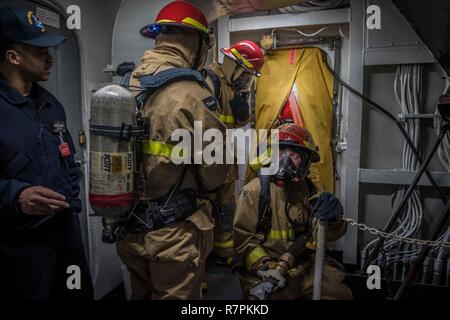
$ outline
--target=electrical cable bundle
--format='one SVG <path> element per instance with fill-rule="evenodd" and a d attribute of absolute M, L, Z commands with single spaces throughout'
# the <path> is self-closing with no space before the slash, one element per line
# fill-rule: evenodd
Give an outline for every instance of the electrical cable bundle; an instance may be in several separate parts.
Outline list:
<path fill-rule="evenodd" d="M 280 12 L 286 14 L 293 14 L 297 13 L 314 11 L 321 10 L 325 10 L 349 5 L 349 0 L 311 0 L 297 5 L 294 5 L 284 8 L 279 9 Z"/>
<path fill-rule="evenodd" d="M 414 121 L 413 125 L 406 125 L 403 127 L 398 119 L 390 112 L 363 94 L 352 88 L 349 84 L 342 80 L 330 66 L 326 54 L 323 52 L 323 60 L 328 70 L 338 82 L 350 92 L 364 101 L 388 117 L 397 127 L 405 140 L 405 145 L 403 149 L 404 168 L 410 168 L 416 172 L 419 166 L 418 159 L 422 159 L 421 158 L 416 146 L 418 144 L 419 130 Z M 413 74 L 408 75 L 407 69 L 397 71 L 395 84 L 397 100 L 403 99 L 413 113 L 417 114 L 419 104 L 421 97 L 421 69 L 417 65 L 415 69 L 409 66 L 409 72 Z M 417 191 L 413 192 L 411 198 L 405 207 L 401 216 L 399 216 L 397 229 L 393 233 L 398 232 L 402 234 L 414 234 L 414 230 L 418 231 L 421 225 L 423 216 L 423 209 L 420 203 Z M 404 246 L 400 252 L 384 252 L 384 248 L 388 249 L 393 246 L 393 243 L 399 243 L 395 240 L 388 240 L 386 245 L 382 246 L 381 257 L 378 255 L 377 260 L 383 263 L 390 262 L 394 262 L 394 277 L 396 274 L 395 266 L 399 263 L 403 263 L 403 276 L 405 275 L 407 264 L 414 260 L 419 250 L 409 245 Z M 446 201 L 446 197 L 427 170 L 425 173 L 438 193 L 442 201 Z M 362 251 L 361 257 L 363 266 L 370 248 L 380 240 L 376 239 L 367 245 Z M 397 191 L 395 198 L 399 201 L 404 197 L 405 189 Z M 438 241 L 443 241 L 450 232 L 450 228 L 435 240 Z M 446 92 L 450 89 L 450 83 L 447 81 Z M 443 148 L 447 151 L 447 155 L 449 148 L 447 143 Z M 434 248 L 431 253 L 436 252 L 440 248 Z M 405 89 L 405 83 L 409 84 Z M 405 91 L 407 87 L 409 91 Z"/>
<path fill-rule="evenodd" d="M 422 72 L 420 65 L 400 65 L 397 69 L 394 83 L 395 95 L 403 114 L 419 114 L 422 94 L 421 77 Z M 418 191 L 414 190 L 409 200 L 398 221 L 398 225 L 391 233 L 403 237 L 410 237 L 416 235 L 421 228 L 423 216 L 423 209 Z M 418 252 L 417 246 L 405 245 L 395 240 L 388 240 L 384 243 L 382 252 L 378 255 L 376 262 L 389 265 L 396 262 L 408 262 L 412 261 Z M 408 144 L 404 142 L 402 157 L 403 166 L 402 170 L 413 171 L 417 171 L 419 167 L 417 160 Z M 417 150 L 419 144 L 420 132 L 420 124 L 418 119 L 410 119 L 405 124 L 405 130 Z M 406 190 L 403 188 L 394 194 L 394 208 L 398 205 L 400 199 L 402 199 Z M 367 252 L 375 245 L 378 240 L 376 239 L 367 244 L 363 250 Z"/>

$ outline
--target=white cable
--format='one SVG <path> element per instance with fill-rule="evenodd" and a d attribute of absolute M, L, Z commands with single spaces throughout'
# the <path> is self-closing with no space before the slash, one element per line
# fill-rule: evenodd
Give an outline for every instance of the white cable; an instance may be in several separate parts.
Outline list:
<path fill-rule="evenodd" d="M 421 96 L 420 81 L 420 69 L 416 66 L 402 66 L 397 75 L 400 85 L 396 81 L 396 97 L 404 113 L 419 113 L 419 102 L 417 98 Z M 410 236 L 416 234 L 421 225 L 422 215 L 422 209 L 417 191 L 414 191 L 405 209 L 405 213 L 400 224 L 395 233 L 405 236 Z M 410 245 L 406 245 L 406 248 L 402 249 L 404 245 L 395 241 L 390 241 L 387 245 L 387 250 L 397 250 L 396 260 L 408 261 L 416 254 L 416 250 L 410 251 Z M 418 165 L 410 148 L 404 145 L 403 152 L 403 169 L 411 171 L 416 170 Z M 406 122 L 405 129 L 417 147 L 419 136 L 417 119 L 412 122 Z M 399 199 L 403 196 L 404 192 L 402 190 Z"/>
<path fill-rule="evenodd" d="M 418 114 L 420 111 L 420 106 L 422 93 L 421 78 L 421 67 L 417 65 L 405 65 L 397 68 L 394 84 L 394 88 L 396 99 L 404 114 Z M 396 229 L 391 233 L 404 237 L 410 237 L 416 235 L 422 225 L 423 211 L 419 193 L 415 190 L 408 201 L 403 212 L 397 222 Z M 408 262 L 415 258 L 418 252 L 417 246 L 405 245 L 395 240 L 386 240 L 383 246 L 383 253 L 378 256 L 376 261 L 380 262 L 382 258 L 388 264 L 395 262 Z M 418 170 L 418 164 L 411 149 L 405 143 L 402 152 L 403 166 L 403 170 L 414 171 Z M 416 147 L 419 145 L 419 140 L 420 136 L 418 120 L 407 121 L 405 127 L 405 129 Z M 397 192 L 394 207 L 396 207 L 405 194 L 405 189 L 403 188 Z M 373 240 L 367 244 L 364 250 L 370 250 L 377 240 Z"/>
<path fill-rule="evenodd" d="M 328 28 L 324 27 L 318 30 L 318 31 L 311 34 L 308 34 L 303 32 L 299 30 L 296 30 L 298 33 L 306 37 L 312 37 L 316 36 L 321 33 L 327 29 Z"/>
<path fill-rule="evenodd" d="M 341 27 L 339 27 L 339 32 L 341 36 L 343 39 L 347 38 L 344 34 Z"/>
<path fill-rule="evenodd" d="M 273 36 L 276 31 L 277 30 L 281 30 L 293 32 L 299 33 L 301 35 L 305 37 L 312 37 L 316 36 L 326 30 L 327 30 L 327 27 L 323 27 L 317 31 L 310 34 L 303 32 L 297 29 L 291 28 L 279 28 L 273 29 L 271 33 L 273 38 Z"/>

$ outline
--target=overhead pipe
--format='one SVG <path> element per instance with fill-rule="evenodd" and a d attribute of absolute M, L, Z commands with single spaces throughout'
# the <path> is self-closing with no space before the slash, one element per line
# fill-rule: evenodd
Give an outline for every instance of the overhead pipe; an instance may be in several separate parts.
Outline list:
<path fill-rule="evenodd" d="M 189 1 L 192 2 L 202 10 L 210 22 L 217 20 L 220 16 L 228 16 L 240 13 L 246 13 L 258 11 L 273 10 L 303 3 L 309 0 L 218 0 L 214 1 L 194 0 Z"/>

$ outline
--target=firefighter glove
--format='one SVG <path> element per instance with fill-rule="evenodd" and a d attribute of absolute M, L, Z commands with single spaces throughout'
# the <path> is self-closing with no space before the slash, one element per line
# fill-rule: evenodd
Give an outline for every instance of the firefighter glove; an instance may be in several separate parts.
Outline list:
<path fill-rule="evenodd" d="M 310 211 L 317 219 L 329 221 L 335 219 L 343 213 L 343 208 L 340 202 L 332 193 L 326 192 L 321 192 L 321 193 L 311 198 L 310 199 Z"/>

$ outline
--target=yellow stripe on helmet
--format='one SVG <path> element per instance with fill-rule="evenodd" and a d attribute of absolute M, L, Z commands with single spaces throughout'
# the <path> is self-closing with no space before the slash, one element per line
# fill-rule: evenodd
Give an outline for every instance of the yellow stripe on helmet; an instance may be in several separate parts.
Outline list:
<path fill-rule="evenodd" d="M 254 65 L 251 63 L 245 58 L 234 48 L 233 48 L 230 50 L 236 58 L 242 60 L 242 61 L 246 67 L 250 68 L 254 68 Z"/>
<path fill-rule="evenodd" d="M 192 18 L 188 17 L 187 17 L 182 20 L 183 23 L 190 24 L 190 25 L 194 26 L 199 29 L 206 33 L 208 33 L 208 28 L 198 21 Z"/>
<path fill-rule="evenodd" d="M 166 19 L 163 19 L 156 21 L 156 24 L 163 23 L 173 23 L 177 22 L 174 20 Z"/>

